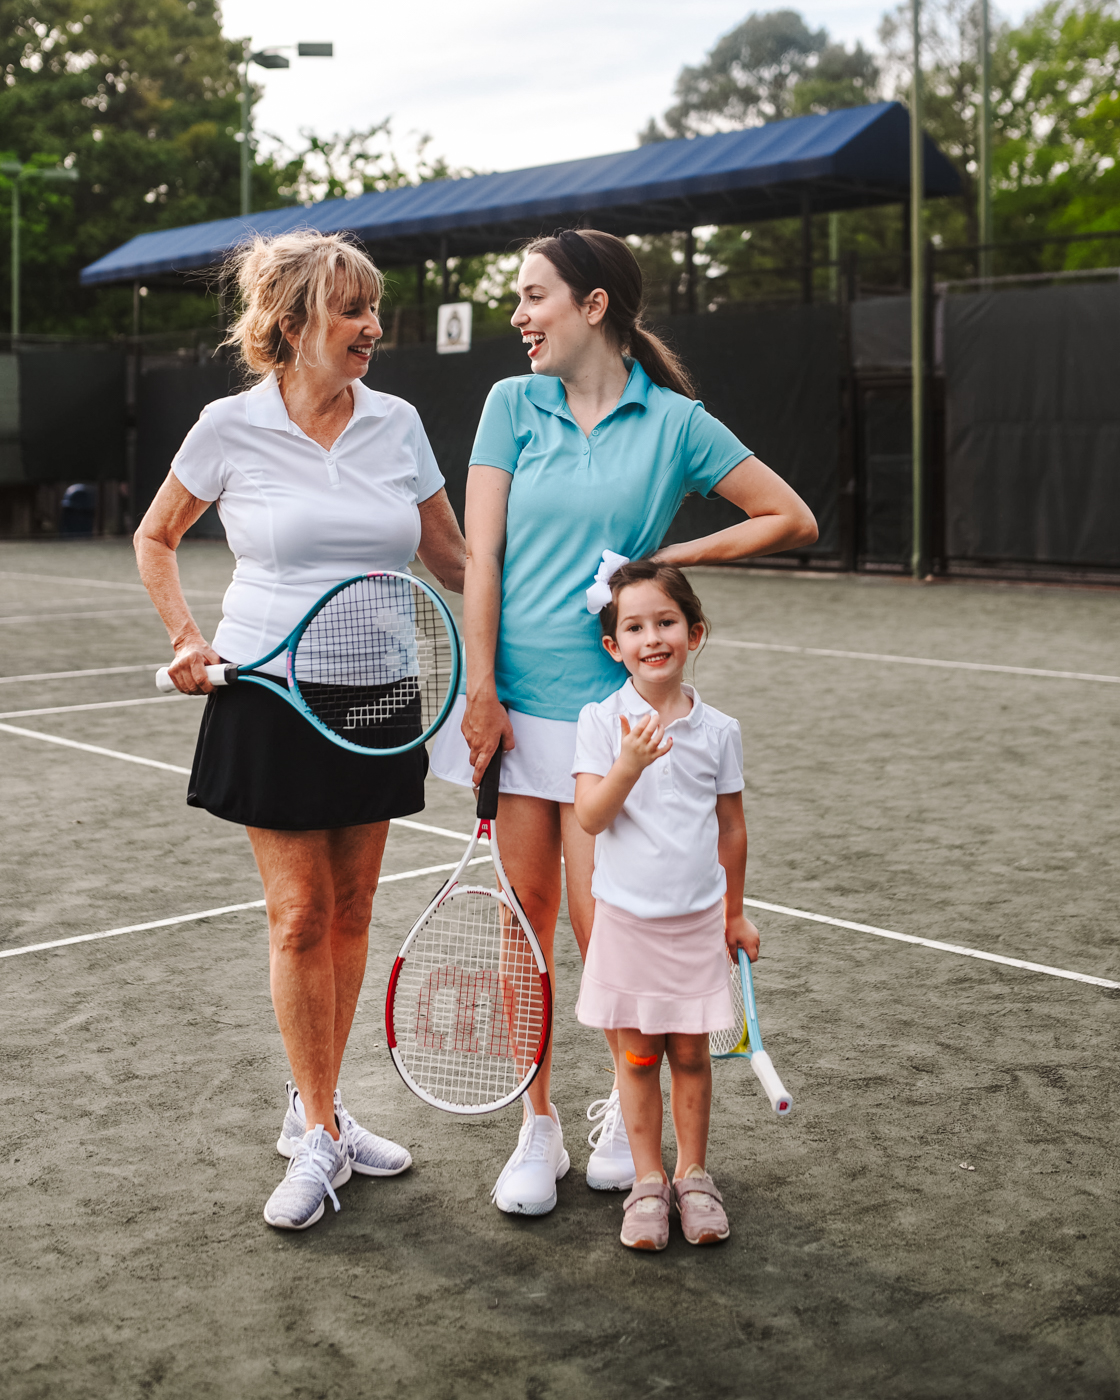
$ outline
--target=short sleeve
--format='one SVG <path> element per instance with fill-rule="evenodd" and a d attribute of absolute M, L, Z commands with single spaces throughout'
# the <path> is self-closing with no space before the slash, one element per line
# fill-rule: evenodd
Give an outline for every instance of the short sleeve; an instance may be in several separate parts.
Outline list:
<path fill-rule="evenodd" d="M 575 752 L 572 770 L 572 777 L 582 773 L 591 773 L 604 776 L 609 772 L 615 760 L 610 726 L 611 719 L 603 715 L 600 705 L 592 703 L 581 710 L 577 726 Z"/>
<path fill-rule="evenodd" d="M 752 454 L 730 429 L 707 411 L 702 404 L 697 403 L 692 409 L 689 420 L 684 460 L 686 490 L 707 495 L 729 471 Z"/>
<path fill-rule="evenodd" d="M 738 721 L 732 720 L 720 730 L 719 758 L 716 785 L 717 794 L 732 793 L 742 791 L 744 787 L 741 729 Z"/>
<path fill-rule="evenodd" d="M 190 494 L 203 501 L 212 502 L 218 499 L 225 485 L 225 460 L 221 445 L 207 406 L 203 410 L 197 422 L 189 431 L 171 465 L 171 471 Z"/>
<path fill-rule="evenodd" d="M 492 387 L 487 397 L 478 426 L 470 458 L 469 465 L 489 465 L 513 474 L 516 470 L 522 445 L 518 439 L 509 392 L 506 385 L 500 382 Z"/>
<path fill-rule="evenodd" d="M 422 503 L 437 493 L 445 484 L 445 479 L 440 470 L 419 414 L 416 413 L 414 427 L 414 444 L 416 460 L 416 503 Z"/>

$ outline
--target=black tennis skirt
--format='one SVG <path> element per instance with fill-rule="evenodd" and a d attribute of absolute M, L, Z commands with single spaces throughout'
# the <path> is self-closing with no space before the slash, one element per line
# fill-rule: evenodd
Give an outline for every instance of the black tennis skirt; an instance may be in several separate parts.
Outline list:
<path fill-rule="evenodd" d="M 322 830 L 384 821 L 423 811 L 428 755 L 423 745 L 405 754 L 381 757 L 353 753 L 331 742 L 284 700 L 258 684 L 243 682 L 211 692 L 203 715 L 188 787 L 187 802 L 220 818 L 243 825 L 278 830 Z"/>

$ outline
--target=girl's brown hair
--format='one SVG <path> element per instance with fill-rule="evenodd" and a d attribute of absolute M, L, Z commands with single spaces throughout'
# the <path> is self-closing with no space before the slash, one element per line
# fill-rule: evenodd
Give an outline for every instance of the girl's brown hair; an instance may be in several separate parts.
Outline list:
<path fill-rule="evenodd" d="M 357 302 L 365 301 L 377 308 L 384 290 L 383 276 L 362 248 L 341 234 L 322 234 L 307 229 L 273 237 L 259 236 L 229 257 L 222 273 L 237 282 L 241 311 L 222 344 L 234 347 L 248 370 L 260 380 L 275 372 L 279 377 L 297 357 L 283 329 L 301 331 L 300 356 L 311 365 L 318 364 L 332 317 Z"/>
<path fill-rule="evenodd" d="M 616 637 L 618 622 L 618 600 L 621 590 L 628 586 L 647 581 L 652 582 L 681 610 L 690 631 L 697 625 L 702 625 L 705 640 L 711 629 L 699 599 L 683 572 L 674 565 L 657 562 L 651 559 L 640 559 L 621 566 L 610 578 L 611 601 L 598 613 L 603 636 Z"/>
<path fill-rule="evenodd" d="M 534 239 L 525 246 L 525 254 L 540 253 L 553 265 L 579 305 L 596 289 L 604 290 L 609 300 L 604 324 L 622 352 L 640 363 L 654 384 L 693 399 L 698 395 L 688 370 L 674 351 L 644 325 L 641 318 L 643 288 L 641 271 L 633 252 L 622 239 L 601 231 L 589 229 L 568 229 L 551 236 Z"/>

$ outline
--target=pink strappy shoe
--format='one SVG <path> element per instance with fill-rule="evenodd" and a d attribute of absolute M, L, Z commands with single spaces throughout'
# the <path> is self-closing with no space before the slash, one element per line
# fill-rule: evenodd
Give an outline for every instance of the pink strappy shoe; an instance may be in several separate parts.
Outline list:
<path fill-rule="evenodd" d="M 672 1192 L 680 1214 L 683 1233 L 688 1242 L 695 1245 L 714 1244 L 727 1239 L 730 1233 L 730 1226 L 722 1206 L 722 1197 L 706 1171 L 702 1176 L 688 1176 L 672 1181 Z"/>
<path fill-rule="evenodd" d="M 659 1251 L 667 1246 L 669 1236 L 670 1188 L 665 1181 L 636 1183 L 623 1204 L 624 1220 L 620 1238 L 623 1245 L 633 1249 Z"/>

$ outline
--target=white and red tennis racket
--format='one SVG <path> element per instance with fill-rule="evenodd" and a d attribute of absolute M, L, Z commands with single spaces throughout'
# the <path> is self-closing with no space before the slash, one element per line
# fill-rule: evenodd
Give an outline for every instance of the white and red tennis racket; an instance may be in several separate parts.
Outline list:
<path fill-rule="evenodd" d="M 462 1115 L 484 1114 L 506 1106 L 523 1094 L 538 1072 L 548 1045 L 552 1016 L 551 984 L 542 950 L 501 864 L 496 829 L 501 756 L 500 747 L 488 766 L 479 789 L 475 831 L 461 861 L 404 940 L 392 971 L 386 996 L 386 1036 L 394 1062 L 406 1085 L 432 1106 Z M 481 841 L 489 841 L 498 888 L 460 883 Z"/>

